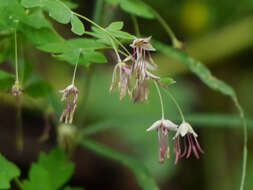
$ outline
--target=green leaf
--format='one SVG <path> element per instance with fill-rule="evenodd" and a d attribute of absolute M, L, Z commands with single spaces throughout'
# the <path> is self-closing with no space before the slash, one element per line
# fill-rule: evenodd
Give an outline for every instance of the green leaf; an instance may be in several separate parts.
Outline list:
<path fill-rule="evenodd" d="M 74 165 L 68 161 L 67 157 L 63 151 L 59 149 L 53 149 L 49 154 L 41 153 L 39 159 L 37 163 L 33 164 L 29 172 L 29 180 L 25 180 L 23 184 L 25 190 L 55 190 L 60 188 L 61 187 L 69 180 L 73 173 L 74 169 Z"/>
<path fill-rule="evenodd" d="M 43 28 L 39 29 L 35 29 L 31 27 L 23 25 L 21 31 L 22 29 L 22 33 L 25 37 L 28 40 L 32 43 L 36 45 L 40 45 L 49 43 L 53 43 L 60 42 L 63 40 L 61 36 L 55 32 L 54 31 L 53 29 Z"/>
<path fill-rule="evenodd" d="M 14 77 L 16 77 L 12 74 L 5 72 L 1 70 L 0 71 L 0 89 L 6 89 L 10 88 L 13 82 L 14 82 Z"/>
<path fill-rule="evenodd" d="M 157 41 L 153 41 L 154 47 L 166 55 L 175 59 L 188 66 L 190 70 L 194 73 L 208 86 L 212 89 L 216 90 L 220 92 L 225 95 L 231 96 L 233 98 L 237 97 L 233 89 L 228 85 L 222 81 L 213 76 L 206 66 L 205 66 L 200 62 L 195 60 L 188 55 L 178 50 L 172 48 Z"/>
<path fill-rule="evenodd" d="M 112 35 L 117 38 L 125 39 L 129 40 L 133 40 L 134 38 L 134 36 L 126 32 L 122 31 L 121 31 L 124 25 L 124 23 L 122 22 L 114 22 L 112 23 L 107 27 L 106 28 L 107 31 Z"/>
<path fill-rule="evenodd" d="M 31 8 L 39 6 L 43 6 L 45 4 L 42 4 L 46 1 L 44 0 L 21 0 L 21 4 L 26 8 Z"/>
<path fill-rule="evenodd" d="M 24 89 L 25 93 L 32 97 L 36 98 L 40 97 L 44 97 L 48 95 L 48 94 L 52 92 L 52 89 L 50 85 L 46 82 L 41 80 L 36 80 L 38 81 L 35 81 L 31 84 L 29 85 Z"/>
<path fill-rule="evenodd" d="M 37 29 L 44 28 L 50 28 L 52 26 L 50 22 L 47 20 L 43 14 L 42 10 L 40 9 L 34 9 L 36 10 L 32 10 L 31 13 L 30 13 L 26 16 L 22 22 L 33 27 Z"/>
<path fill-rule="evenodd" d="M 23 183 L 23 189 L 26 190 L 56 190 L 53 186 L 52 180 L 50 175 L 48 171 L 44 168 L 38 164 L 32 164 L 31 168 L 29 171 L 29 180 L 24 180 Z"/>
<path fill-rule="evenodd" d="M 76 64 L 80 56 L 80 50 L 78 49 L 74 50 L 71 50 L 64 52 L 63 53 L 59 55 L 57 55 L 53 56 L 62 61 L 66 61 L 71 64 L 74 65 Z"/>
<path fill-rule="evenodd" d="M 10 182 L 15 178 L 20 176 L 20 171 L 18 167 L 16 165 L 9 161 L 0 154 L 0 185 L 0 189 L 9 189 L 10 187 Z"/>
<path fill-rule="evenodd" d="M 69 23 L 71 19 L 72 13 L 71 9 L 61 1 L 59 0 L 22 0 L 21 3 L 24 7 L 28 8 L 37 7 L 43 7 L 43 9 L 49 12 L 49 16 L 50 16 L 60 23 L 65 24 Z"/>
<path fill-rule="evenodd" d="M 107 61 L 106 57 L 101 53 L 94 51 L 85 51 L 81 53 L 82 57 L 82 60 L 87 60 L 88 62 L 101 63 L 106 63 Z"/>
<path fill-rule="evenodd" d="M 0 71 L 0 80 L 3 80 L 10 79 L 14 78 L 14 75 L 3 71 L 1 69 Z"/>
<path fill-rule="evenodd" d="M 147 170 L 145 166 L 142 163 L 142 162 L 129 156 L 119 153 L 107 147 L 97 143 L 90 140 L 84 140 L 80 142 L 82 146 L 87 148 L 96 153 L 109 159 L 113 160 L 122 164 L 129 168 L 135 175 L 140 186 L 145 190 L 157 190 L 159 189 L 154 180 Z"/>
<path fill-rule="evenodd" d="M 78 35 L 83 35 L 85 33 L 85 29 L 83 24 L 77 16 L 73 15 L 72 14 L 71 20 L 71 24 L 72 26 L 71 31 Z"/>
<path fill-rule="evenodd" d="M 45 2 L 47 3 L 43 4 L 45 5 L 45 9 L 49 12 L 49 16 L 51 16 L 53 18 L 57 21 L 63 24 L 66 24 L 70 22 L 72 14 L 71 10 L 64 4 L 60 1 L 56 1 L 50 0 Z"/>
<path fill-rule="evenodd" d="M 59 188 L 63 185 L 69 180 L 72 175 L 74 171 L 74 164 L 68 161 L 67 156 L 62 150 L 58 149 L 54 149 L 48 154 L 43 153 L 41 154 L 39 159 L 38 164 L 44 168 L 49 172 L 53 185 L 55 189 Z"/>
<path fill-rule="evenodd" d="M 47 43 L 40 46 L 38 46 L 38 48 L 39 50 L 51 53 L 60 53 L 65 52 L 70 50 L 71 48 L 70 46 L 63 42 L 59 42 L 57 43 Z"/>
<path fill-rule="evenodd" d="M 109 25 L 109 26 L 105 28 L 106 31 L 116 38 L 126 40 L 133 40 L 134 38 L 134 36 L 126 32 L 120 30 L 123 28 L 123 22 L 114 22 Z M 89 32 L 88 34 L 93 36 L 94 37 L 99 39 L 99 41 L 107 45 L 111 45 L 111 39 L 106 32 L 102 31 L 96 27 L 92 27 L 92 31 L 94 32 Z M 117 44 L 116 41 L 115 44 Z"/>
<path fill-rule="evenodd" d="M 172 78 L 168 77 L 164 77 L 160 79 L 160 82 L 165 85 L 168 86 L 173 84 L 177 82 Z"/>
<path fill-rule="evenodd" d="M 72 39 L 67 41 L 66 43 L 72 47 L 74 48 L 86 50 L 91 49 L 96 50 L 94 49 L 99 49 L 106 48 L 104 47 L 106 46 L 101 43 L 93 39 L 87 39 L 79 38 L 75 38 L 77 39 Z"/>
<path fill-rule="evenodd" d="M 78 8 L 78 4 L 75 3 L 68 0 L 60 0 L 68 7 L 70 8 L 68 9 L 72 9 L 70 10 Z"/>
<path fill-rule="evenodd" d="M 0 18 L 0 29 L 3 30 L 8 30 L 13 31 L 18 28 L 20 21 L 23 21 L 27 16 L 23 7 L 19 4 L 17 0 L 7 0 L 9 1 L 4 0 L 0 0 L 0 13 L 1 11 Z"/>
<path fill-rule="evenodd" d="M 90 39 L 86 39 L 76 38 L 78 39 L 74 39 L 59 43 L 51 43 L 43 45 L 38 47 L 40 50 L 48 52 L 58 54 L 53 56 L 62 61 L 66 61 L 71 64 L 75 65 L 77 60 L 76 60 L 80 53 L 81 53 L 79 60 L 79 64 L 83 65 L 84 66 L 89 66 L 91 62 L 98 63 L 104 63 L 107 61 L 104 55 L 98 52 L 94 51 L 94 50 L 106 47 L 101 43 L 97 41 Z"/>
<path fill-rule="evenodd" d="M 113 22 L 105 29 L 113 31 L 116 30 L 121 30 L 123 28 L 124 24 L 122 21 L 116 21 L 118 22 Z"/>
<path fill-rule="evenodd" d="M 121 8 L 128 13 L 141 17 L 148 19 L 153 19 L 154 17 L 154 16 L 149 9 L 147 5 L 143 2 L 139 0 L 119 0 Z"/>

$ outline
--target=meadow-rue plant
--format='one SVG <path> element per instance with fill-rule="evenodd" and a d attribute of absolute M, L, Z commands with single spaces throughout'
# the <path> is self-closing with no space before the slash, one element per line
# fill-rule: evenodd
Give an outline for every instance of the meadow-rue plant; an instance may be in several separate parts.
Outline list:
<path fill-rule="evenodd" d="M 154 74 L 158 66 L 152 58 L 151 53 L 158 51 L 185 64 L 209 87 L 231 97 L 239 112 L 244 128 L 244 142 L 242 176 L 240 190 L 243 190 L 246 174 L 247 152 L 247 126 L 242 108 L 239 103 L 235 92 L 231 87 L 214 77 L 208 69 L 200 62 L 195 60 L 185 53 L 175 49 L 182 48 L 183 43 L 178 40 L 170 27 L 158 12 L 141 0 L 104 1 L 96 1 L 96 9 L 93 20 L 72 10 L 75 6 L 71 1 L 51 0 L 41 0 L 37 1 L 29 0 L 7 0 L 0 0 L 0 39 L 9 38 L 14 32 L 15 52 L 15 83 L 6 89 L 11 89 L 11 95 L 19 97 L 24 93 L 32 97 L 43 97 L 47 106 L 53 109 L 56 116 L 60 116 L 59 120 L 64 123 L 57 124 L 57 137 L 58 143 L 69 155 L 74 153 L 77 143 L 87 147 L 95 152 L 123 163 L 134 171 L 143 189 L 159 189 L 151 177 L 147 173 L 144 166 L 135 167 L 142 164 L 131 158 L 87 140 L 86 136 L 107 127 L 105 126 L 89 129 L 83 132 L 80 128 L 72 125 L 77 107 L 79 91 L 75 83 L 75 78 L 78 65 L 84 66 L 85 72 L 81 81 L 85 81 L 85 95 L 80 101 L 80 109 L 86 110 L 81 106 L 86 104 L 90 83 L 90 77 L 95 69 L 93 63 L 106 63 L 105 51 L 113 49 L 117 57 L 116 65 L 114 67 L 109 92 L 118 90 L 121 101 L 127 94 L 134 102 L 148 102 L 151 89 L 149 84 L 154 83 L 161 105 L 161 119 L 153 123 L 146 131 L 158 131 L 158 142 L 159 162 L 161 163 L 170 158 L 170 141 L 173 140 L 176 165 L 182 157 L 188 159 L 193 153 L 198 160 L 204 152 L 198 140 L 198 135 L 184 117 L 183 112 L 177 101 L 169 91 L 169 85 L 176 83 L 172 78 L 159 76 Z M 65 109 L 60 113 L 54 96 L 53 90 L 47 86 L 41 76 L 26 65 L 22 63 L 19 75 L 17 33 L 21 33 L 20 38 L 25 38 L 20 42 L 29 43 L 40 50 L 53 54 L 55 58 L 75 66 L 71 84 L 64 89 L 59 91 L 62 96 L 61 101 L 66 103 Z M 137 37 L 122 30 L 124 26 L 124 22 L 112 22 L 105 28 L 99 25 L 99 15 L 103 8 L 103 3 L 112 3 L 131 14 Z M 171 39 L 172 47 L 168 46 L 149 37 L 142 37 L 139 28 L 136 16 L 157 20 L 164 28 Z M 162 87 L 176 106 L 181 117 L 181 125 L 171 122 L 174 118 L 165 119 L 163 97 L 160 90 Z M 2 172 L 9 178 L 2 188 L 0 181 L 0 188 L 7 189 L 12 178 L 20 189 L 25 190 L 31 187 L 38 190 L 36 178 L 32 176 L 34 172 L 29 172 L 29 179 L 21 182 L 18 178 L 20 174 L 16 168 L 12 167 L 15 174 L 13 178 L 7 175 L 9 171 Z M 69 24 L 73 33 L 79 36 L 74 39 L 65 39 L 54 29 L 53 20 L 62 24 Z M 85 115 L 77 124 L 92 125 L 93 119 L 87 119 Z M 17 98 L 17 118 L 21 118 L 21 98 Z M 7 78 L 13 79 L 14 75 L 4 72 L 0 72 L 0 80 Z M 55 189 L 68 189 L 64 181 L 56 185 Z M 91 31 L 86 31 L 82 20 L 92 25 Z M 22 134 L 22 121 L 18 119 L 18 135 Z M 46 166 L 44 173 L 48 174 L 47 179 L 51 178 Z M 0 154 L 0 164 L 6 162 Z M 72 173 L 72 166 L 69 166 L 69 173 Z M 48 14 L 52 19 L 48 19 L 44 14 Z M 171 133 L 175 133 L 174 137 L 170 139 Z M 5 59 L 1 53 L 0 60 Z M 47 187 L 53 188 L 51 183 Z M 95 83 L 95 87 L 101 84 Z M 128 52 L 131 47 L 132 53 Z M 151 183 L 146 185 L 147 180 Z M 107 105 L 112 105 L 110 101 Z"/>

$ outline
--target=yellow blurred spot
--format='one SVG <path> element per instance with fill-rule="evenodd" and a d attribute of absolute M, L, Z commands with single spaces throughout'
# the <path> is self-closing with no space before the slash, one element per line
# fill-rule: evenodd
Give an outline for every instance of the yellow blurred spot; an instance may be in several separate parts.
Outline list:
<path fill-rule="evenodd" d="M 209 20 L 209 11 L 207 5 L 201 2 L 193 0 L 190 0 L 186 2 L 182 8 L 181 13 L 181 24 L 183 29 L 188 31 L 190 33 L 197 33 L 202 31 L 207 27 Z"/>

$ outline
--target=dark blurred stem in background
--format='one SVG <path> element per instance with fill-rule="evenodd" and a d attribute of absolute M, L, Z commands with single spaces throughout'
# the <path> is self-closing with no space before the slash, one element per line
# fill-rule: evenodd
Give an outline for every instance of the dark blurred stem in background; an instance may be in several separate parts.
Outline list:
<path fill-rule="evenodd" d="M 103 8 L 103 0 L 96 0 L 95 3 L 93 14 L 93 21 L 100 25 L 102 12 Z"/>
<path fill-rule="evenodd" d="M 17 125 L 16 123 L 17 128 L 16 137 L 16 147 L 19 152 L 22 152 L 23 150 L 24 141 L 23 140 L 23 135 L 22 118 L 22 112 L 21 110 L 22 98 L 21 96 L 17 96 L 16 103 L 17 107 L 15 108 L 17 108 L 16 117 L 16 121 Z"/>
<path fill-rule="evenodd" d="M 140 34 L 140 30 L 137 18 L 135 17 L 137 16 L 131 15 L 131 19 L 132 19 L 135 32 L 135 35 L 138 37 L 142 36 Z"/>

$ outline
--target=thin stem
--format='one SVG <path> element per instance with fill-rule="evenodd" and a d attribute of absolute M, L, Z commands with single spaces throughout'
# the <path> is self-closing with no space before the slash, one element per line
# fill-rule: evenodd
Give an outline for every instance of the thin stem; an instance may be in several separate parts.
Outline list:
<path fill-rule="evenodd" d="M 18 66 L 18 55 L 17 51 L 18 53 L 17 46 L 17 35 L 16 28 L 14 32 L 15 44 L 15 65 L 16 77 L 16 81 L 14 82 L 18 83 L 19 81 Z"/>
<path fill-rule="evenodd" d="M 161 105 L 162 119 L 164 119 L 164 106 L 161 94 L 159 87 L 156 81 L 154 81 L 154 83 L 156 87 L 160 100 Z"/>
<path fill-rule="evenodd" d="M 78 54 L 77 60 L 76 61 L 74 70 L 73 75 L 72 81 L 72 85 L 74 85 L 76 74 L 78 64 L 81 51 L 81 49 Z"/>
<path fill-rule="evenodd" d="M 137 16 L 131 15 L 131 18 L 133 22 L 135 33 L 137 37 L 140 37 L 140 31 L 138 21 L 136 17 Z"/>
<path fill-rule="evenodd" d="M 112 39 L 111 40 L 112 46 L 114 50 L 118 60 L 118 62 L 122 62 L 117 50 L 114 43 Z"/>
<path fill-rule="evenodd" d="M 168 90 L 163 90 L 168 94 L 166 95 L 170 95 L 169 96 L 175 104 L 177 108 L 178 109 L 183 122 L 185 122 L 184 116 L 181 108 L 178 103 L 174 97 Z"/>
<path fill-rule="evenodd" d="M 247 151 L 248 153 L 247 147 L 248 135 L 247 128 L 247 124 L 245 119 L 244 112 L 240 104 L 239 103 L 237 98 L 233 98 L 233 100 L 239 112 L 243 127 L 244 134 L 244 138 L 243 153 L 242 170 L 241 182 L 240 186 L 240 190 L 243 190 L 244 188 L 246 174 L 247 162 Z"/>
<path fill-rule="evenodd" d="M 113 40 L 115 40 L 124 50 L 128 55 L 132 55 L 130 53 L 122 43 L 117 39 L 113 36 L 106 30 L 102 27 L 88 18 L 75 12 L 72 12 L 73 14 L 89 22 L 104 32 Z"/>
<path fill-rule="evenodd" d="M 169 36 L 171 37 L 172 41 L 173 47 L 177 48 L 181 48 L 182 47 L 182 43 L 179 41 L 171 28 L 158 12 L 150 6 L 148 5 L 147 5 L 150 10 L 154 15 L 160 23 L 164 28 Z"/>
<path fill-rule="evenodd" d="M 15 183 L 20 190 L 24 189 L 23 188 L 23 186 L 19 179 L 16 177 L 15 176 L 14 181 Z"/>
<path fill-rule="evenodd" d="M 61 1 L 57 0 L 59 2 L 67 9 L 73 14 L 87 21 L 95 26 L 104 32 L 112 39 L 116 41 L 127 53 L 127 54 L 131 55 L 130 53 L 120 41 L 113 36 L 106 30 L 95 22 L 90 19 L 89 18 L 78 13 L 74 12 L 70 9 Z"/>

